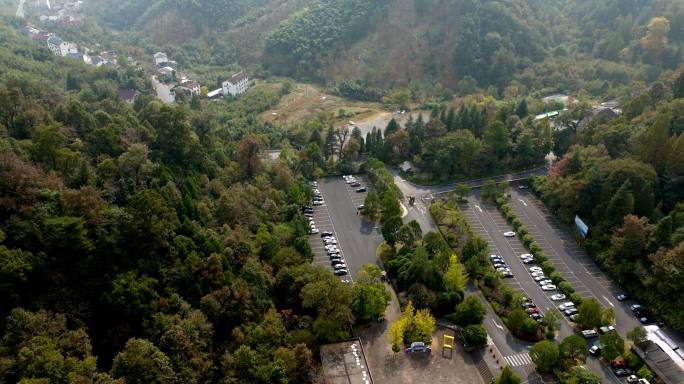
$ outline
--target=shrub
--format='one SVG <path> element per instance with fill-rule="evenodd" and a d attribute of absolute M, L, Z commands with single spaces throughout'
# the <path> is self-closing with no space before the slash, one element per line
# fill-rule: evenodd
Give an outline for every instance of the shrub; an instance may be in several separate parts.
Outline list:
<path fill-rule="evenodd" d="M 556 286 L 557 285 L 564 281 L 563 277 L 560 274 L 560 273 L 554 271 L 548 274 L 550 278 L 553 282 Z"/>
<path fill-rule="evenodd" d="M 544 272 L 549 275 L 555 272 L 555 268 L 552 262 L 548 260 L 541 262 L 541 266 Z M 540 262 L 539 259 L 538 262 Z"/>
<path fill-rule="evenodd" d="M 530 244 L 535 241 L 534 240 L 533 237 L 528 234 L 523 234 L 521 231 L 522 240 L 525 246 L 529 248 Z"/>
<path fill-rule="evenodd" d="M 649 381 L 653 381 L 654 377 L 654 375 L 646 365 L 644 365 L 638 370 L 637 375 L 641 378 L 643 378 Z"/>
<path fill-rule="evenodd" d="M 465 327 L 463 331 L 463 335 L 466 342 L 472 347 L 481 347 L 487 344 L 487 333 L 485 329 L 482 325 L 470 325 Z"/>
<path fill-rule="evenodd" d="M 568 296 L 575 292 L 572 286 L 566 281 L 564 281 L 559 284 L 558 285 L 557 287 L 560 292 Z"/>
<path fill-rule="evenodd" d="M 574 292 L 569 295 L 568 296 L 571 302 L 572 301 L 578 307 L 580 306 L 584 299 L 579 293 L 575 292 Z"/>
<path fill-rule="evenodd" d="M 521 228 L 523 224 L 522 223 L 519 218 L 515 217 L 516 218 L 512 219 L 511 223 L 516 229 Z"/>
<path fill-rule="evenodd" d="M 547 256 L 545 254 L 538 245 L 538 244 L 534 243 L 536 244 L 531 245 L 529 249 L 530 249 L 530 252 L 542 262 L 547 260 Z"/>

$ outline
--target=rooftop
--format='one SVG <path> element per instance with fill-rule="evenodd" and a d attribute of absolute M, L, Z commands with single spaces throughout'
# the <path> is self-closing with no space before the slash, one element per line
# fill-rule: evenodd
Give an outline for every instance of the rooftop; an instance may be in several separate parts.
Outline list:
<path fill-rule="evenodd" d="M 247 76 L 244 71 L 241 71 L 231 76 L 229 80 L 232 84 L 236 84 L 243 80 L 247 79 Z"/>
<path fill-rule="evenodd" d="M 679 384 L 684 382 L 684 359 L 677 351 L 681 351 L 678 345 L 670 338 L 657 326 L 652 325 L 644 327 L 647 332 L 647 336 L 649 340 L 644 347 L 639 350 L 643 353 L 639 354 L 665 383 L 675 383 Z"/>

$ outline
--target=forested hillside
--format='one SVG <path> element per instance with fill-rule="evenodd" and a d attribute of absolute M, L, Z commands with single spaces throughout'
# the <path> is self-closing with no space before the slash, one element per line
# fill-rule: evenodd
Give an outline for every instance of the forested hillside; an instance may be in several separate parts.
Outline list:
<path fill-rule="evenodd" d="M 530 90 L 545 92 L 585 90 L 595 95 L 634 81 L 653 81 L 661 69 L 675 67 L 680 59 L 684 40 L 684 1 L 655 0 L 650 2 L 607 0 L 589 3 L 580 1 L 387 0 L 370 2 L 350 0 L 292 0 L 284 2 L 248 0 L 227 2 L 203 0 L 190 2 L 147 0 L 95 5 L 91 10 L 108 24 L 126 30 L 139 31 L 129 36 L 138 44 L 155 49 L 173 43 L 183 48 L 176 55 L 182 63 L 203 64 L 236 63 L 273 72 L 326 83 L 347 80 L 359 80 L 367 86 L 409 87 L 416 92 L 431 88 L 436 82 L 464 95 L 474 89 L 491 87 L 498 92 L 523 92 Z"/>
<path fill-rule="evenodd" d="M 301 170 L 311 170 L 312 161 L 286 148 L 280 162 L 263 162 L 261 150 L 288 141 L 299 148 L 305 144 L 298 133 L 260 122 L 256 118 L 273 99 L 257 91 L 231 103 L 183 102 L 169 107 L 148 94 L 147 74 L 124 64 L 120 69 L 97 68 L 54 56 L 41 46 L 17 34 L 12 19 L 0 19 L 0 298 L 0 383 L 306 383 L 314 380 L 317 343 L 347 338 L 349 319 L 370 315 L 352 310 L 353 290 L 363 292 L 363 285 L 344 284 L 328 270 L 311 265 L 312 253 L 307 242 L 308 224 L 299 208 L 313 193 Z M 141 92 L 132 105 L 120 100 L 116 90 L 131 87 Z"/>
<path fill-rule="evenodd" d="M 534 185 L 551 209 L 568 225 L 572 225 L 576 213 L 589 225 L 589 237 L 584 243 L 597 261 L 628 292 L 652 309 L 652 315 L 665 321 L 680 331 L 684 330 L 684 304 L 681 293 L 684 288 L 682 276 L 684 263 L 684 150 L 684 72 L 677 75 L 665 75 L 656 83 L 638 93 L 626 102 L 624 116 L 609 122 L 595 121 L 586 128 L 568 132 L 572 145 L 566 154 L 552 169 L 548 178 L 540 178 Z"/>

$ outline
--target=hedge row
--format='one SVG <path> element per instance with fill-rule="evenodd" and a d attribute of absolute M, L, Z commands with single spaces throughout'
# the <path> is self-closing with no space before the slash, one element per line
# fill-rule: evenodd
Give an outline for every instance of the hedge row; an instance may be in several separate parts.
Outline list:
<path fill-rule="evenodd" d="M 557 287 L 559 292 L 564 294 L 578 306 L 582 303 L 583 299 L 565 279 L 555 269 L 553 264 L 544 253 L 541 248 L 519 218 L 515 214 L 511 208 L 507 204 L 505 197 L 499 195 L 495 200 L 501 212 L 506 219 L 514 228 L 524 245 L 535 258 L 537 262 L 541 267 L 544 272 L 553 282 Z"/>

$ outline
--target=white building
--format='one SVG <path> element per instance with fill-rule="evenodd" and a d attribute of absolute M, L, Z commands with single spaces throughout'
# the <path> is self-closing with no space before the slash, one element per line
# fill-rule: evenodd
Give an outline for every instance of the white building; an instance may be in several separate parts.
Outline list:
<path fill-rule="evenodd" d="M 228 80 L 227 80 L 222 83 L 223 95 L 225 96 L 229 95 L 236 96 L 245 92 L 248 88 L 248 84 L 249 80 L 247 76 L 243 70 L 231 76 Z"/>
<path fill-rule="evenodd" d="M 71 53 L 78 53 L 78 50 L 76 44 L 67 42 L 64 41 L 55 35 L 52 35 L 47 40 L 47 44 L 48 48 L 53 54 L 61 56 L 65 56 Z"/>
<path fill-rule="evenodd" d="M 179 86 L 179 88 L 186 92 L 189 96 L 193 96 L 195 95 L 199 96 L 201 91 L 200 83 L 196 81 L 192 80 L 184 80 Z"/>
<path fill-rule="evenodd" d="M 153 55 L 154 57 L 155 65 L 159 66 L 162 64 L 169 62 L 168 58 L 166 54 L 162 52 L 158 52 Z"/>

